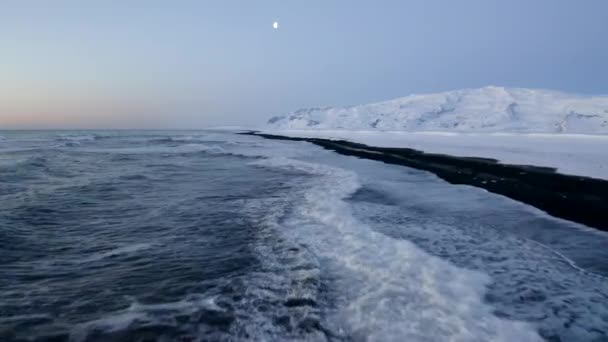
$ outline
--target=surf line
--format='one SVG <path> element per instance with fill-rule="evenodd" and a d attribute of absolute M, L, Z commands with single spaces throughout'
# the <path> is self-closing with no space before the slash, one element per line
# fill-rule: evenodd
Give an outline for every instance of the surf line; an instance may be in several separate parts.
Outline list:
<path fill-rule="evenodd" d="M 258 136 L 266 139 L 309 142 L 340 154 L 379 161 L 390 164 L 400 165 L 431 172 L 451 184 L 464 184 L 481 188 L 493 193 L 499 194 L 535 207 L 555 217 L 579 223 L 608 232 L 608 181 L 589 177 L 559 174 L 554 168 L 525 165 L 501 164 L 495 159 L 471 157 L 460 157 L 441 154 L 428 153 L 408 148 L 395 148 L 375 147 L 343 140 L 335 140 L 319 138 L 292 137 L 249 131 L 239 134 Z"/>

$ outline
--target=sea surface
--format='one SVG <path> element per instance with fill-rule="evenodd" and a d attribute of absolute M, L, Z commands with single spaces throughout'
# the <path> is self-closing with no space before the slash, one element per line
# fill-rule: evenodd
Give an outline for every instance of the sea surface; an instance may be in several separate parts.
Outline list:
<path fill-rule="evenodd" d="M 474 187 L 448 184 L 428 172 L 340 155 L 304 142 L 277 141 L 219 131 L 0 131 L 0 341 L 520 341 L 608 341 L 608 234 L 551 217 L 534 208 Z"/>

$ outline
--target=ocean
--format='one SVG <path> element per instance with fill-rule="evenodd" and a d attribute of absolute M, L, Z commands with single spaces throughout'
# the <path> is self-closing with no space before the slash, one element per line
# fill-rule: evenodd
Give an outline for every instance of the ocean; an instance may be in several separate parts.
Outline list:
<path fill-rule="evenodd" d="M 430 173 L 400 166 L 340 155 L 305 142 L 269 140 L 218 130 L 214 131 L 0 131 L 0 341 L 10 341 L 543 341 L 608 341 L 608 233 L 549 216 L 534 208 L 472 186 L 449 184 Z"/>

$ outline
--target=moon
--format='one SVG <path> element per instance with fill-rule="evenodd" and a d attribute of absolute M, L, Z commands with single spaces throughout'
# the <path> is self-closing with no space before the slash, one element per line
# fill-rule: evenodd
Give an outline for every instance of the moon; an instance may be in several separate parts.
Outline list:
<path fill-rule="evenodd" d="M 273 29 L 277 30 L 279 28 L 279 24 L 278 21 L 274 21 L 273 24 Z"/>

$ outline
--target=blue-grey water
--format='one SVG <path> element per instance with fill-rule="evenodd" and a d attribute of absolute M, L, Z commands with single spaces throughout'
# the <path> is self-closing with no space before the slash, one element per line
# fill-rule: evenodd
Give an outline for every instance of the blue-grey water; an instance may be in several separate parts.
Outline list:
<path fill-rule="evenodd" d="M 426 172 L 339 155 L 304 142 L 273 141 L 221 131 L 0 131 L 0 341 L 282 341 L 286 340 L 345 341 L 608 341 L 608 234 L 551 217 L 531 207 L 473 187 L 451 185 Z"/>

